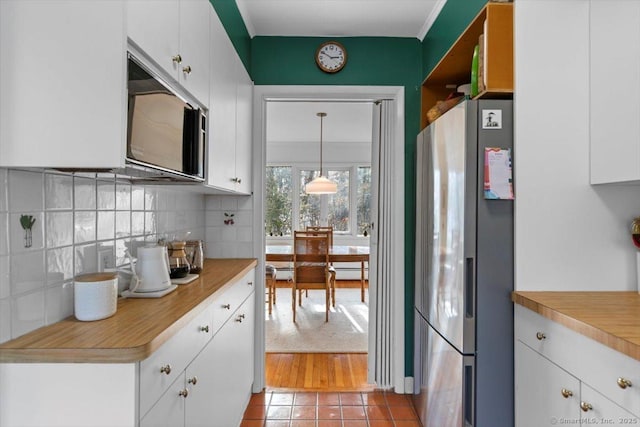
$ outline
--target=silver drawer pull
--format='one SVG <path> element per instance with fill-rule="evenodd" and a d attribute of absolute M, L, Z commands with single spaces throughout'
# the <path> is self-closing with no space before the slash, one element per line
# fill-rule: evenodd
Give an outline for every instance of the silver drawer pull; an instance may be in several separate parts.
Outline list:
<path fill-rule="evenodd" d="M 223 304 L 222 307 L 224 309 L 230 310 L 231 306 L 230 304 Z"/>
<path fill-rule="evenodd" d="M 541 332 L 537 332 L 536 334 L 536 338 L 541 341 L 545 339 L 546 339 L 546 335 L 545 334 Z"/>
<path fill-rule="evenodd" d="M 189 390 L 185 388 L 186 389 L 184 389 L 179 392 L 179 396 L 186 398 L 188 397 L 189 391 Z"/>
<path fill-rule="evenodd" d="M 188 65 L 189 66 L 183 67 L 182 71 L 186 74 L 190 74 L 192 70 L 190 66 Z"/>
<path fill-rule="evenodd" d="M 246 283 L 250 286 L 253 286 L 253 281 L 250 281 Z"/>
<path fill-rule="evenodd" d="M 620 388 L 625 389 L 632 386 L 632 382 L 629 380 L 622 377 L 620 377 L 617 379 L 617 383 Z"/>
<path fill-rule="evenodd" d="M 205 326 L 200 326 L 200 331 L 207 333 L 209 332 L 209 326 L 207 325 Z"/>
<path fill-rule="evenodd" d="M 178 64 L 181 63 L 182 59 L 180 54 L 177 54 L 173 56 L 172 59 L 173 62 Z"/>
<path fill-rule="evenodd" d="M 196 385 L 198 381 L 197 377 L 195 376 L 193 377 L 188 379 L 187 381 L 189 384 Z"/>
<path fill-rule="evenodd" d="M 582 411 L 587 412 L 593 409 L 593 406 L 590 404 L 586 402 L 582 401 L 580 405 L 580 409 L 581 407 Z"/>
<path fill-rule="evenodd" d="M 167 365 L 161 367 L 160 370 L 161 373 L 165 373 L 166 375 L 170 375 L 171 371 L 171 367 L 168 363 Z"/>
<path fill-rule="evenodd" d="M 243 320 L 245 316 L 243 315 L 245 314 L 241 314 L 237 316 L 235 320 L 237 322 L 242 323 Z"/>
<path fill-rule="evenodd" d="M 561 392 L 562 396 L 565 398 L 569 398 L 569 397 L 573 396 L 573 392 L 570 390 L 563 388 L 562 387 Z"/>

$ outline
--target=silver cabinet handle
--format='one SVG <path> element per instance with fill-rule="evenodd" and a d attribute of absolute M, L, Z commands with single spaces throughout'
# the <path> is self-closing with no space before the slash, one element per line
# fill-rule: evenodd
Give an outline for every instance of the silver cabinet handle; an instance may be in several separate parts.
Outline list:
<path fill-rule="evenodd" d="M 192 376 L 194 377 L 190 378 L 187 380 L 188 384 L 196 385 L 198 381 L 198 380 L 196 376 Z"/>
<path fill-rule="evenodd" d="M 165 373 L 166 375 L 170 375 L 171 371 L 171 366 L 168 364 L 161 367 L 160 370 L 161 373 Z"/>
<path fill-rule="evenodd" d="M 230 310 L 231 306 L 230 304 L 223 304 L 222 307 L 224 309 Z"/>
<path fill-rule="evenodd" d="M 580 408 L 583 410 L 581 411 L 587 412 L 593 409 L 593 406 L 587 402 L 581 401 Z"/>
<path fill-rule="evenodd" d="M 546 339 L 546 335 L 545 334 L 541 332 L 537 332 L 536 334 L 536 338 L 541 341 L 545 339 Z"/>
<path fill-rule="evenodd" d="M 200 326 L 200 331 L 207 333 L 209 332 L 209 326 L 207 325 L 205 326 Z"/>
<path fill-rule="evenodd" d="M 188 397 L 189 391 L 189 390 L 185 388 L 186 389 L 184 389 L 179 392 L 179 396 L 186 398 Z"/>
<path fill-rule="evenodd" d="M 242 180 L 240 179 L 242 178 L 235 177 L 230 179 L 232 180 L 230 181 L 240 184 Z"/>
<path fill-rule="evenodd" d="M 188 74 L 190 74 L 192 70 L 192 68 L 188 65 L 182 69 L 183 73 Z"/>
<path fill-rule="evenodd" d="M 569 398 L 569 397 L 573 396 L 573 392 L 570 390 L 563 388 L 562 387 L 561 392 L 562 396 L 565 398 Z"/>
<path fill-rule="evenodd" d="M 253 286 L 253 281 L 249 281 L 248 283 L 247 281 L 248 286 Z"/>
<path fill-rule="evenodd" d="M 172 59 L 173 62 L 179 64 L 181 63 L 182 59 L 180 54 L 177 54 L 173 56 Z"/>
<path fill-rule="evenodd" d="M 235 321 L 241 323 L 242 323 L 242 322 L 245 317 L 245 315 L 244 314 L 240 314 L 236 317 Z"/>
<path fill-rule="evenodd" d="M 617 379 L 617 383 L 620 388 L 625 389 L 632 386 L 632 382 L 626 378 L 620 377 Z"/>

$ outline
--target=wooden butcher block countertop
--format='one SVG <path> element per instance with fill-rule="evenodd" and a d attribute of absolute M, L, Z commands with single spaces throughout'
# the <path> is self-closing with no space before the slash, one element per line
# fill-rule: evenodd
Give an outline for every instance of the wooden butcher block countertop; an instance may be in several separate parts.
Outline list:
<path fill-rule="evenodd" d="M 539 314 L 635 359 L 640 361 L 640 295 L 636 292 L 534 292 L 518 291 L 511 294 L 513 301 Z"/>
<path fill-rule="evenodd" d="M 185 285 L 179 285 L 176 290 L 160 298 L 140 299 L 142 298 L 118 299 L 116 314 L 109 318 L 97 321 L 85 322 L 76 320 L 73 316 L 51 325 L 40 328 L 32 332 L 0 345 L 0 362 L 36 362 L 119 363 L 137 362 L 149 357 L 153 352 L 207 307 L 214 297 L 214 293 L 231 285 L 257 265 L 256 259 L 206 259 L 203 272 L 197 280 Z"/>

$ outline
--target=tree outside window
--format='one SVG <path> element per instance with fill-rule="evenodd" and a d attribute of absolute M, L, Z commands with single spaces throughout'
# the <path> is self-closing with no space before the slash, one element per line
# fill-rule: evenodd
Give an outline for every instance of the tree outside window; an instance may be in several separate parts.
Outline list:
<path fill-rule="evenodd" d="M 268 236 L 287 236 L 292 235 L 292 213 L 293 209 L 292 200 L 293 189 L 292 188 L 292 168 L 287 166 L 273 166 L 266 168 L 266 197 L 265 230 Z"/>

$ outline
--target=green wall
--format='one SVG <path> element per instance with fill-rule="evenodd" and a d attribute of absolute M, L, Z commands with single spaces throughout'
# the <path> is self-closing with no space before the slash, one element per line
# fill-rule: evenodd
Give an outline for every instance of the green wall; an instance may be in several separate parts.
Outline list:
<path fill-rule="evenodd" d="M 209 0 L 214 8 L 233 44 L 247 71 L 250 73 L 251 69 L 251 39 L 247 30 L 244 22 L 236 4 L 235 0 Z"/>
<path fill-rule="evenodd" d="M 234 0 L 210 0 L 230 37 L 235 48 L 256 85 L 351 85 L 404 86 L 405 93 L 405 290 L 406 327 L 405 332 L 406 351 L 405 358 L 405 376 L 413 376 L 413 318 L 415 218 L 415 137 L 419 131 L 420 97 L 420 84 L 488 0 L 448 0 L 438 17 L 422 42 L 412 38 L 357 37 L 349 38 L 331 38 L 342 43 L 348 51 L 348 62 L 343 70 L 335 74 L 325 74 L 315 66 L 314 55 L 317 46 L 329 38 L 303 37 L 256 37 L 251 39 Z"/>

